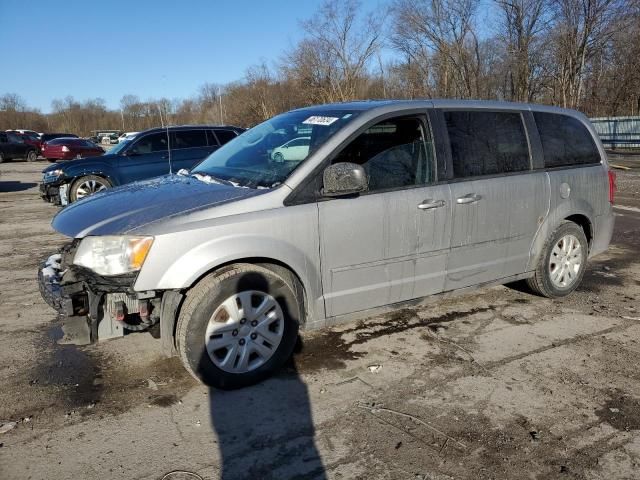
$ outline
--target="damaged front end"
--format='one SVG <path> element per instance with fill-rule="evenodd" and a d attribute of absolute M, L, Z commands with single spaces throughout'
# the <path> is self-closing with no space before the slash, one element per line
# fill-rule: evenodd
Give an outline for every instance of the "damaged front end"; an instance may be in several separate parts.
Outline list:
<path fill-rule="evenodd" d="M 106 276 L 98 274 L 87 268 L 74 264 L 73 260 L 78 248 L 80 240 L 75 240 L 63 247 L 59 253 L 51 256 L 42 264 L 38 274 L 40 291 L 44 300 L 62 316 L 73 331 L 74 343 L 94 343 L 100 340 L 120 337 L 129 332 L 149 330 L 160 321 L 162 295 L 154 291 L 146 292 L 137 292 L 132 289 L 137 276 L 137 272 Z"/>

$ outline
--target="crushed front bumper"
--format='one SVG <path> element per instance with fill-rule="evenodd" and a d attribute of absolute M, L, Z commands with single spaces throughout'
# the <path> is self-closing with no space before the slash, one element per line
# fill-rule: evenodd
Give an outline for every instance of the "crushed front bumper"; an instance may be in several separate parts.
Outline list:
<path fill-rule="evenodd" d="M 138 273 L 107 277 L 101 276 L 85 268 L 73 265 L 73 257 L 79 241 L 75 241 L 63 247 L 60 253 L 52 255 L 41 264 L 38 274 L 39 286 L 42 298 L 62 317 L 68 320 L 75 319 L 85 326 L 90 343 L 104 339 L 122 336 L 125 330 L 134 331 L 146 330 L 158 322 L 162 295 L 155 292 L 136 292 L 132 289 Z"/>
<path fill-rule="evenodd" d="M 41 198 L 49 203 L 53 203 L 57 205 L 60 205 L 59 189 L 59 185 L 40 183 L 39 188 Z"/>
<path fill-rule="evenodd" d="M 69 203 L 68 198 L 68 194 L 69 188 L 68 184 L 61 183 L 61 184 L 40 183 L 39 189 L 41 198 L 46 201 L 53 204 L 61 206 L 65 206 Z"/>
<path fill-rule="evenodd" d="M 71 297 L 64 294 L 61 286 L 62 270 L 61 264 L 62 254 L 56 254 L 51 256 L 41 264 L 38 274 L 38 282 L 41 295 L 45 302 L 63 316 L 74 316 L 73 301 Z"/>
<path fill-rule="evenodd" d="M 46 183 L 42 182 L 39 187 L 41 199 L 59 206 L 66 206 L 69 202 L 69 184 L 63 183 Z"/>

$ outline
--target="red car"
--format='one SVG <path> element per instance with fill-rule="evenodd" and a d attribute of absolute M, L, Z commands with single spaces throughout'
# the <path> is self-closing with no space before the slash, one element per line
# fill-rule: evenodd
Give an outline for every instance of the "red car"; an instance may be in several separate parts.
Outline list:
<path fill-rule="evenodd" d="M 99 146 L 90 141 L 79 138 L 57 138 L 43 143 L 42 151 L 42 155 L 50 161 L 69 160 L 79 158 L 100 156 L 104 154 L 104 150 Z"/>

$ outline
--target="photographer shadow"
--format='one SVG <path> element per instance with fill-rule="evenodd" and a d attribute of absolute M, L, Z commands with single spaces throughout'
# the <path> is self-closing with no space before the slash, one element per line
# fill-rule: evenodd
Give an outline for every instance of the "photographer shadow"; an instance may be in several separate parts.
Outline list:
<path fill-rule="evenodd" d="M 209 388 L 209 408 L 211 425 L 215 432 L 220 456 L 220 480 L 249 479 L 315 479 L 320 480 L 326 478 L 324 466 L 315 443 L 315 432 L 307 386 L 300 378 L 292 356 L 279 374 L 255 385 L 236 390 L 221 390 Z M 235 289 L 239 292 L 255 289 L 255 273 L 250 286 L 245 285 L 241 277 Z M 263 277 L 259 290 L 269 293 L 269 282 Z M 210 362 L 207 352 L 203 349 L 201 362 Z M 276 297 L 285 313 L 286 303 Z M 302 346 L 299 337 L 297 347 Z"/>

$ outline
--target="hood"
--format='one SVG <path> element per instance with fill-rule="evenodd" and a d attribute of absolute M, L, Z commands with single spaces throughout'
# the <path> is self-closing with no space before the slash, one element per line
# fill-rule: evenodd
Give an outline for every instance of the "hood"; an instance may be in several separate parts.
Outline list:
<path fill-rule="evenodd" d="M 56 215 L 52 222 L 53 228 L 64 235 L 76 238 L 91 235 L 119 235 L 129 233 L 153 222 L 166 219 L 179 214 L 196 211 L 267 192 L 269 190 L 257 190 L 203 182 L 192 177 L 173 174 L 145 181 L 137 182 L 114 188 L 79 201 L 65 208 Z"/>
<path fill-rule="evenodd" d="M 107 154 L 77 159 L 73 159 L 51 164 L 42 170 L 42 173 L 46 173 L 55 170 L 59 169 L 66 170 L 69 168 L 83 167 L 83 166 L 92 164 L 97 162 L 108 162 L 114 160 L 118 155 L 112 155 L 107 153 Z"/>

